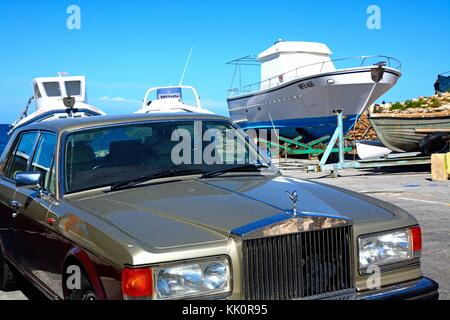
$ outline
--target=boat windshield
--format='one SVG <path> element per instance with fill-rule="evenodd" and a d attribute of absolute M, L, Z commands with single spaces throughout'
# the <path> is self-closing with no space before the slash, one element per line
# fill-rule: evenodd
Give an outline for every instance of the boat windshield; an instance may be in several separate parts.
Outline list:
<path fill-rule="evenodd" d="M 197 94 L 192 88 L 186 87 L 162 87 L 160 88 L 154 88 L 149 90 L 146 96 L 145 101 L 145 105 L 149 106 L 157 101 L 161 102 L 162 101 L 170 101 L 172 104 L 174 100 L 192 106 L 196 107 L 200 107 L 198 100 L 199 99 Z"/>
<path fill-rule="evenodd" d="M 47 96 L 50 97 L 57 97 L 61 96 L 61 91 L 59 82 L 44 82 L 43 85 Z"/>
<path fill-rule="evenodd" d="M 218 120 L 200 121 L 193 121 L 179 121 L 151 122 L 140 124 L 117 125 L 75 132 L 68 135 L 65 144 L 64 158 L 65 194 L 100 188 L 121 185 L 134 181 L 142 181 L 143 177 L 159 176 L 163 172 L 170 172 L 170 177 L 193 174 L 207 179 L 209 173 L 216 177 L 239 173 L 252 174 L 275 174 L 276 170 L 264 154 L 239 130 L 231 122 Z"/>
<path fill-rule="evenodd" d="M 81 94 L 81 81 L 66 81 L 65 84 L 66 90 L 66 94 L 69 96 L 80 96 Z"/>

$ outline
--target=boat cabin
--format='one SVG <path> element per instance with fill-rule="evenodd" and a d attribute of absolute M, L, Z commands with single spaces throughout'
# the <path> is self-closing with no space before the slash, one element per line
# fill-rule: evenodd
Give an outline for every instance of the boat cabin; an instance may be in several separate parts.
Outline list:
<path fill-rule="evenodd" d="M 84 76 L 66 76 L 64 77 L 57 77 L 35 78 L 33 81 L 33 86 L 34 98 L 36 106 L 36 110 L 46 109 L 55 105 L 55 104 L 62 105 L 63 98 L 69 96 L 75 98 L 76 102 L 80 102 L 87 103 L 86 92 L 86 84 Z"/>
<path fill-rule="evenodd" d="M 201 107 L 200 98 L 195 88 L 191 86 L 166 86 L 164 87 L 158 87 L 150 88 L 145 94 L 142 106 L 136 113 L 169 112 L 175 113 L 178 112 L 182 112 L 213 113 Z"/>
<path fill-rule="evenodd" d="M 278 41 L 271 47 L 258 55 L 257 59 L 261 64 L 261 90 L 263 90 L 293 79 L 326 72 L 335 71 L 336 69 L 331 59 L 332 52 L 327 45 L 322 43 L 295 41 Z"/>

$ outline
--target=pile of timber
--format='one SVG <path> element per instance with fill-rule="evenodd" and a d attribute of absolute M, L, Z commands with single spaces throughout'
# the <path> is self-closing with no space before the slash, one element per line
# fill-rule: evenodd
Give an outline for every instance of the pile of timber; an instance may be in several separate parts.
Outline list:
<path fill-rule="evenodd" d="M 349 141 L 366 140 L 375 140 L 377 139 L 377 135 L 375 131 L 372 127 L 368 119 L 368 112 L 364 112 L 359 119 L 356 124 L 353 130 L 349 133 L 348 138 Z"/>

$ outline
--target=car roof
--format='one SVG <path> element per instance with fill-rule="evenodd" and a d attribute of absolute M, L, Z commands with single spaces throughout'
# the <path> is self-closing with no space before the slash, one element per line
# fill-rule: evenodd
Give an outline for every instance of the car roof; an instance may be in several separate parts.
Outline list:
<path fill-rule="evenodd" d="M 124 124 L 131 123 L 152 121 L 191 120 L 231 120 L 225 116 L 197 113 L 152 113 L 150 114 L 135 114 L 113 115 L 103 115 L 78 118 L 71 118 L 46 121 L 31 124 L 18 129 L 18 132 L 32 130 L 45 130 L 57 132 L 61 132 L 86 129 L 108 125 Z"/>

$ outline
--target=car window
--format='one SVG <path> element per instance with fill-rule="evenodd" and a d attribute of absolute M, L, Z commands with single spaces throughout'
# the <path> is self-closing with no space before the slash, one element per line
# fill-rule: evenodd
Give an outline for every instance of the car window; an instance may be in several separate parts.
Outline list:
<path fill-rule="evenodd" d="M 52 172 L 52 168 L 53 162 L 56 143 L 56 136 L 51 133 L 43 133 L 40 138 L 36 150 L 32 163 L 31 167 L 31 171 L 36 171 L 41 172 L 43 185 L 47 190 L 50 183 Z"/>
<path fill-rule="evenodd" d="M 53 164 L 50 172 L 50 176 L 46 185 L 45 186 L 46 190 L 50 192 L 52 195 L 56 194 L 56 176 L 55 165 L 55 161 L 53 161 Z"/>
<path fill-rule="evenodd" d="M 182 120 L 178 121 L 154 122 L 142 124 L 131 124 L 94 129 L 78 132 L 70 133 L 67 137 L 64 154 L 64 185 L 66 194 L 107 186 L 168 170 L 187 171 L 206 173 L 215 171 L 245 163 L 264 162 L 258 154 L 256 149 L 248 145 L 244 137 L 228 121 L 197 121 Z M 235 145 L 235 141 L 242 141 L 243 149 Z M 226 141 L 230 142 L 230 146 L 221 147 Z M 206 131 L 211 132 L 209 136 Z"/>
<path fill-rule="evenodd" d="M 7 177 L 14 179 L 16 173 L 22 171 L 26 171 L 28 167 L 28 163 L 32 154 L 36 141 L 38 134 L 37 132 L 28 132 L 21 135 L 19 139 L 19 142 L 14 152 L 11 156 L 11 160 L 8 165 L 7 171 Z"/>

